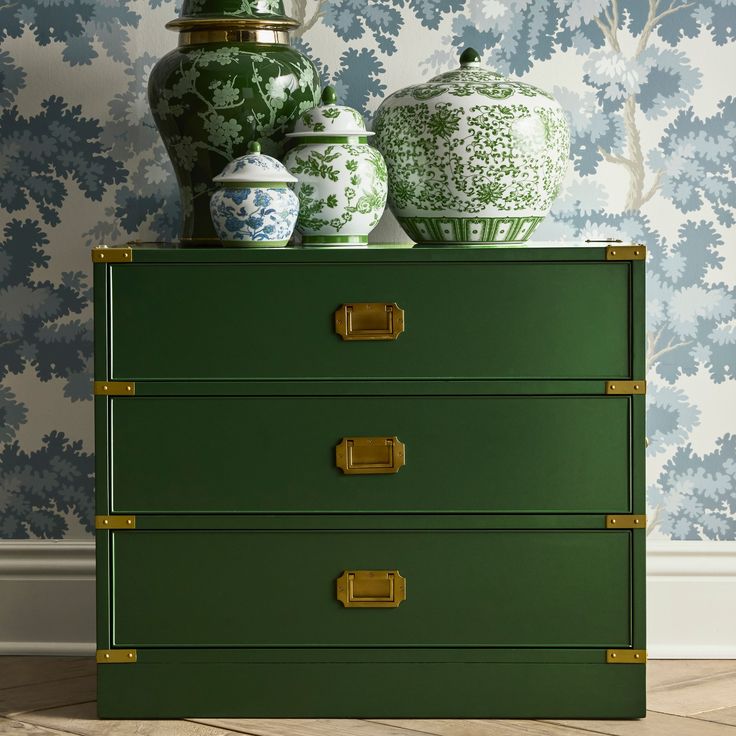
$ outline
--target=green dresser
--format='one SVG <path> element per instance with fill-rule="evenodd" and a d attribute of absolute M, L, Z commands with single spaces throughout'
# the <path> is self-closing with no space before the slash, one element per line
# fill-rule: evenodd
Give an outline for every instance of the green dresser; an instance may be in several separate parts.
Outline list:
<path fill-rule="evenodd" d="M 637 718 L 645 715 L 644 246 L 631 245 L 504 248 L 372 248 L 364 250 L 203 250 L 154 245 L 94 249 L 99 716 L 107 718 L 248 717 L 521 718 Z"/>

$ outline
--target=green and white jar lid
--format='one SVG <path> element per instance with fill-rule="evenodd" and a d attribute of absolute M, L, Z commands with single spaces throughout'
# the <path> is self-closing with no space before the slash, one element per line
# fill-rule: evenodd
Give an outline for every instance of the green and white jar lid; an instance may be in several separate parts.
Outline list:
<path fill-rule="evenodd" d="M 296 177 L 292 176 L 283 164 L 273 157 L 261 153 L 261 145 L 256 141 L 252 141 L 248 147 L 248 154 L 235 159 L 227 165 L 219 175 L 213 178 L 213 182 L 220 184 L 263 186 L 292 183 L 297 181 Z"/>
<path fill-rule="evenodd" d="M 183 0 L 181 9 L 180 18 L 187 20 L 210 20 L 218 18 L 233 21 L 239 21 L 248 20 L 281 24 L 290 27 L 297 27 L 299 23 L 285 14 L 283 0 Z"/>
<path fill-rule="evenodd" d="M 337 136 L 341 137 L 346 136 L 350 137 L 357 136 L 364 138 L 374 134 L 366 130 L 364 119 L 359 112 L 353 108 L 337 104 L 337 97 L 335 89 L 330 86 L 326 86 L 323 91 L 320 105 L 301 115 L 295 124 L 293 132 L 286 134 L 290 138 L 317 138 Z"/>

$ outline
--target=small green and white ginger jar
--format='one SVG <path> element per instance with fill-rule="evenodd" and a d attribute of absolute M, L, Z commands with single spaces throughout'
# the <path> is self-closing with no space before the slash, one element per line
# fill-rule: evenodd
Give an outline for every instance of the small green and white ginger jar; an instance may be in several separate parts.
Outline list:
<path fill-rule="evenodd" d="M 389 174 L 389 207 L 409 236 L 420 243 L 481 245 L 523 243 L 549 212 L 566 174 L 569 152 L 568 122 L 560 105 L 550 94 L 528 84 L 510 80 L 481 66 L 479 53 L 469 48 L 460 57 L 460 68 L 390 95 L 382 102 L 374 118 L 375 144 L 385 157 Z"/>
<path fill-rule="evenodd" d="M 361 115 L 353 108 L 337 105 L 335 90 L 327 86 L 323 92 L 321 105 L 303 114 L 295 125 L 294 131 L 286 135 L 297 143 L 285 156 L 284 165 L 297 180 L 293 187 L 299 199 L 300 209 L 297 225 L 304 246 L 367 246 L 369 234 L 378 223 L 385 208 L 387 195 L 387 170 L 382 154 L 368 144 L 368 137 L 373 134 L 367 131 Z"/>
<path fill-rule="evenodd" d="M 218 188 L 211 197 L 210 208 L 213 226 L 224 246 L 253 247 L 282 247 L 287 245 L 296 224 L 299 207 L 298 198 L 289 187 L 295 180 L 278 160 L 260 153 L 260 144 L 252 141 L 249 145 L 249 153 L 232 161 L 213 181 Z"/>

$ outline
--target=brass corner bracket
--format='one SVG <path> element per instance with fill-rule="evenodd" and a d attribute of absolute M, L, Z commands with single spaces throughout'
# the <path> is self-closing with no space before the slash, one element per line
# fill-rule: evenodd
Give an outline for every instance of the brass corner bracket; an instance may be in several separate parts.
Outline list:
<path fill-rule="evenodd" d="M 606 381 L 605 391 L 606 395 L 646 395 L 646 380 L 613 380 L 611 381 Z"/>
<path fill-rule="evenodd" d="M 606 652 L 606 662 L 613 664 L 645 664 L 647 660 L 647 654 L 646 650 L 625 649 L 608 649 Z"/>
<path fill-rule="evenodd" d="M 96 650 L 96 661 L 98 664 L 119 663 L 135 663 L 137 660 L 137 650 L 133 649 L 113 649 L 109 650 Z"/>
<path fill-rule="evenodd" d="M 94 396 L 134 396 L 136 392 L 136 386 L 134 382 L 99 381 L 94 381 Z"/>
<path fill-rule="evenodd" d="M 606 248 L 606 261 L 623 261 L 627 260 L 634 261 L 641 261 L 646 260 L 647 251 L 645 246 L 641 244 L 636 244 L 632 245 L 608 245 Z"/>
<path fill-rule="evenodd" d="M 118 247 L 110 247 L 105 245 L 101 245 L 92 248 L 92 259 L 93 263 L 131 263 L 133 260 L 133 253 L 132 248 L 128 246 Z"/>
<path fill-rule="evenodd" d="M 95 518 L 95 527 L 97 530 L 120 529 L 136 529 L 136 516 L 132 515 L 97 515 Z"/>
<path fill-rule="evenodd" d="M 647 518 L 645 514 L 637 515 L 627 515 L 615 514 L 606 516 L 606 529 L 642 529 L 646 528 Z"/>

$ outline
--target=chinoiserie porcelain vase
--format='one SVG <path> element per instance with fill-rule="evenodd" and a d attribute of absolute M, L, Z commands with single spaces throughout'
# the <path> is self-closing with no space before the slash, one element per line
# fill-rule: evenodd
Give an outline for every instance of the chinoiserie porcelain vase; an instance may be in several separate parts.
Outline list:
<path fill-rule="evenodd" d="M 315 106 L 319 102 L 320 84 L 316 70 L 310 60 L 289 45 L 289 30 L 299 26 L 296 21 L 284 15 L 282 0 L 183 0 L 181 16 L 167 24 L 167 28 L 179 31 L 179 47 L 162 58 L 151 72 L 148 91 L 153 116 L 173 164 L 179 185 L 183 214 L 180 237 L 183 244 L 204 245 L 217 242 L 209 211 L 209 200 L 214 190 L 212 180 L 228 162 L 246 153 L 248 140 L 259 139 L 266 153 L 276 157 L 282 156 L 286 132 L 301 113 Z"/>
<path fill-rule="evenodd" d="M 215 230 L 223 246 L 254 247 L 282 247 L 287 245 L 296 223 L 299 207 L 298 198 L 288 185 L 296 181 L 278 160 L 262 153 L 259 142 L 250 142 L 248 154 L 236 159 L 225 167 L 213 180 L 217 188 L 210 200 L 210 213 Z"/>
<path fill-rule="evenodd" d="M 385 208 L 387 195 L 387 172 L 384 160 L 380 153 L 368 144 L 369 133 L 360 114 L 353 108 L 337 105 L 335 89 L 327 86 L 322 94 L 321 105 L 301 115 L 289 137 L 297 143 L 283 158 L 286 167 L 297 180 L 294 189 L 299 198 L 300 207 L 297 228 L 302 235 L 302 246 L 367 246 L 369 233 L 375 228 Z"/>
<path fill-rule="evenodd" d="M 509 244 L 525 242 L 547 214 L 565 176 L 569 152 L 569 133 L 566 117 L 558 102 L 548 93 L 530 85 L 508 79 L 481 66 L 479 53 L 469 48 L 460 56 L 460 68 L 392 94 L 382 102 L 374 118 L 375 144 L 385 157 L 389 175 L 389 207 L 409 236 L 417 242 L 447 244 Z"/>

